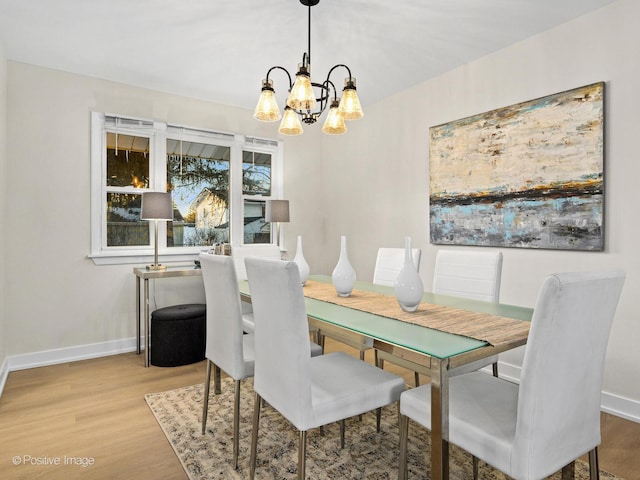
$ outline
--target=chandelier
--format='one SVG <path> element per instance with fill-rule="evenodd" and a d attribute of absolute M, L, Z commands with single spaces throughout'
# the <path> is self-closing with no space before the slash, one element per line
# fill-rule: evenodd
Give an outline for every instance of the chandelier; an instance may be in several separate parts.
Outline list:
<path fill-rule="evenodd" d="M 324 82 L 320 83 L 311 81 L 311 7 L 317 5 L 320 0 L 300 0 L 300 3 L 308 7 L 308 43 L 307 52 L 303 53 L 302 61 L 298 66 L 295 82 L 292 82 L 292 77 L 284 67 L 274 66 L 269 69 L 266 76 L 262 81 L 262 91 L 253 116 L 260 121 L 274 122 L 282 119 L 278 132 L 285 135 L 299 135 L 303 133 L 301 121 L 306 124 L 314 124 L 329 105 L 329 112 L 321 130 L 327 134 L 342 134 L 346 132 L 345 120 L 355 120 L 363 117 L 363 113 L 361 108 L 356 89 L 356 79 L 352 76 L 349 67 L 343 64 L 337 64 L 330 69 Z M 289 93 L 283 115 L 281 114 L 276 101 L 273 83 L 269 76 L 273 70 L 281 70 L 285 72 L 289 81 Z M 349 76 L 345 79 L 341 99 L 337 95 L 336 88 L 330 77 L 334 70 L 341 67 L 347 70 Z"/>

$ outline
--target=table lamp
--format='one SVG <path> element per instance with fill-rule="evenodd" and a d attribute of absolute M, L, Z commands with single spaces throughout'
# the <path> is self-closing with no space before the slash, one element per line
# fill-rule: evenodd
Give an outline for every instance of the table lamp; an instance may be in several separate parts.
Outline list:
<path fill-rule="evenodd" d="M 155 225 L 154 248 L 154 264 L 146 266 L 147 270 L 153 270 L 155 271 L 166 270 L 166 266 L 158 263 L 158 221 L 161 220 L 169 221 L 173 220 L 173 214 L 172 197 L 170 192 L 143 192 L 142 197 L 141 220 L 154 220 Z"/>
<path fill-rule="evenodd" d="M 266 200 L 266 206 L 265 221 L 276 223 L 277 239 L 277 244 L 279 247 L 280 233 L 280 222 L 289 222 L 289 200 Z"/>

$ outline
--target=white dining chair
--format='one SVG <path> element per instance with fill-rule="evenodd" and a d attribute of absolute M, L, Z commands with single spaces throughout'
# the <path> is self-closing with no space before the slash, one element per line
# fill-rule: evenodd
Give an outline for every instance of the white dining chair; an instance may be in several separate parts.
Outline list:
<path fill-rule="evenodd" d="M 246 264 L 255 318 L 255 354 L 256 364 L 254 380 L 255 397 L 250 464 L 250 479 L 255 477 L 260 410 L 262 398 L 299 430 L 298 461 L 298 479 L 305 479 L 306 436 L 308 430 L 334 422 L 341 422 L 341 445 L 344 445 L 344 419 L 397 402 L 405 387 L 403 379 L 342 352 L 337 352 L 311 358 L 309 354 L 308 329 L 305 301 L 297 264 L 292 262 L 247 258 Z"/>
<path fill-rule="evenodd" d="M 254 245 L 249 245 L 235 246 L 231 252 L 235 267 L 238 281 L 247 280 L 246 268 L 244 260 L 248 257 L 257 257 L 264 258 L 281 259 L 282 253 L 278 245 L 272 244 L 258 244 Z M 254 329 L 254 318 L 251 303 L 242 300 L 241 304 L 242 308 L 243 326 L 244 333 L 253 333 Z"/>
<path fill-rule="evenodd" d="M 443 250 L 437 252 L 433 278 L 433 293 L 461 297 L 495 303 L 499 303 L 503 257 L 502 253 L 498 251 Z M 498 377 L 498 355 L 494 355 L 460 367 L 451 375 L 459 375 L 480 369 L 490 365 L 494 376 Z"/>
<path fill-rule="evenodd" d="M 600 405 L 605 356 L 611 325 L 624 281 L 624 271 L 609 271 L 555 274 L 545 279 L 536 303 L 524 356 L 519 386 L 503 379 L 477 372 L 451 378 L 449 385 L 449 441 L 516 480 L 536 480 L 544 478 L 562 469 L 564 478 L 573 478 L 574 460 L 589 452 L 591 479 L 598 479 L 597 448 L 600 442 Z M 406 465 L 409 418 L 427 428 L 431 428 L 430 384 L 403 393 L 401 397 L 401 433 L 399 480 L 407 477 Z M 477 465 L 474 461 L 474 478 L 477 478 Z"/>
<path fill-rule="evenodd" d="M 219 394 L 221 390 L 220 371 L 221 369 L 235 381 L 233 424 L 233 467 L 237 470 L 238 462 L 239 430 L 239 413 L 241 380 L 253 376 L 254 372 L 254 334 L 243 334 L 241 306 L 236 271 L 233 260 L 230 256 L 201 253 L 199 257 L 202 271 L 207 307 L 206 349 L 205 354 L 207 365 L 204 387 L 202 423 L 202 435 L 206 430 L 211 374 L 212 366 L 214 371 L 214 393 Z"/>
<path fill-rule="evenodd" d="M 377 285 L 389 286 L 394 287 L 396 278 L 404 265 L 405 248 L 387 248 L 383 247 L 378 249 L 373 277 L 373 283 Z M 326 332 L 320 331 L 319 340 L 320 345 L 324 348 L 324 336 L 328 337 L 350 346 L 358 350 L 360 355 L 360 359 L 364 361 L 365 352 L 373 347 L 373 340 L 369 337 L 360 335 L 348 334 L 342 334 L 338 331 L 330 332 Z M 413 261 L 417 271 L 419 271 L 421 255 L 421 249 L 413 248 L 412 253 Z M 378 364 L 377 351 L 374 363 Z"/>

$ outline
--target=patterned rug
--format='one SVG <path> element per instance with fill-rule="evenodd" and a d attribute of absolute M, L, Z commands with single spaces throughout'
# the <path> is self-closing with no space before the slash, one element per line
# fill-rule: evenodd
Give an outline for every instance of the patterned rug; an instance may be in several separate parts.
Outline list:
<path fill-rule="evenodd" d="M 206 434 L 201 434 L 201 421 L 203 385 L 196 385 L 165 392 L 145 395 L 146 401 L 172 446 L 191 480 L 218 479 L 248 479 L 253 396 L 251 379 L 242 381 L 239 468 L 235 472 L 231 466 L 232 447 L 233 385 L 231 379 L 225 378 L 222 385 L 222 394 L 217 396 L 211 391 Z M 391 406 L 383 409 L 381 433 L 376 433 L 374 412 L 365 414 L 360 422 L 356 417 L 346 421 L 345 450 L 339 448 L 339 424 L 326 425 L 323 437 L 318 430 L 308 431 L 306 475 L 308 479 L 362 479 L 372 480 L 397 478 L 398 442 L 397 407 Z M 297 465 L 297 431 L 273 409 L 267 405 L 261 412 L 256 479 L 296 479 Z M 430 479 L 428 460 L 430 452 L 428 431 L 411 421 L 409 443 L 409 479 L 414 480 Z M 450 450 L 450 480 L 472 479 L 471 455 L 451 445 Z M 505 476 L 480 462 L 480 478 L 486 480 L 507 480 Z M 589 479 L 588 465 L 579 460 L 576 464 L 576 480 Z M 601 479 L 622 479 L 602 471 Z M 561 475 L 557 474 L 550 478 L 559 480 Z"/>

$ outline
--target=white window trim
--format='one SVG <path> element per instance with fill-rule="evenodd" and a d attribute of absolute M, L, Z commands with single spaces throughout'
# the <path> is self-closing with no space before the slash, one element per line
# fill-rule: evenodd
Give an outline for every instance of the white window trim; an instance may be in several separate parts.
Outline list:
<path fill-rule="evenodd" d="M 177 137 L 190 138 L 198 142 L 203 137 L 209 140 L 215 139 L 217 144 L 230 147 L 230 235 L 232 247 L 244 245 L 244 235 L 243 212 L 245 198 L 264 200 L 283 198 L 283 141 L 253 138 L 238 134 L 230 134 L 207 131 L 184 126 L 176 126 L 150 120 L 98 112 L 91 112 L 91 251 L 88 257 L 92 259 L 96 265 L 139 264 L 152 263 L 154 254 L 154 231 L 150 223 L 150 242 L 149 246 L 125 247 L 106 247 L 106 209 L 104 203 L 107 191 L 106 182 L 106 117 L 112 117 L 135 121 L 144 122 L 145 126 L 140 128 L 123 126 L 118 126 L 118 133 L 127 133 L 150 137 L 150 151 L 154 152 L 154 158 L 164 159 L 150 162 L 150 184 L 148 189 L 140 189 L 132 187 L 123 187 L 116 189 L 129 193 L 140 193 L 144 191 L 166 191 L 166 138 Z M 242 150 L 271 153 L 272 157 L 271 184 L 271 196 L 247 196 L 242 193 Z M 175 262 L 192 262 L 201 251 L 209 249 L 205 247 L 166 247 L 166 222 L 159 222 L 159 259 L 160 263 Z M 276 243 L 276 239 L 272 237 L 272 243 Z"/>

